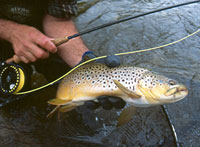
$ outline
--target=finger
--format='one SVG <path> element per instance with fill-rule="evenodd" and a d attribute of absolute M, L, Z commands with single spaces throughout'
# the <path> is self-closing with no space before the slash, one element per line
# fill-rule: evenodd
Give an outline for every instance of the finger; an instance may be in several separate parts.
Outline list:
<path fill-rule="evenodd" d="M 120 60 L 119 56 L 113 55 L 106 57 L 105 60 L 105 64 L 109 67 L 111 68 L 116 67 L 120 65 Z"/>
<path fill-rule="evenodd" d="M 47 36 L 43 36 L 43 37 L 38 38 L 35 43 L 41 47 L 49 52 L 56 53 L 57 51 L 57 49 L 55 45 L 51 40 L 52 39 L 45 37 Z"/>
<path fill-rule="evenodd" d="M 37 59 L 31 52 L 27 51 L 24 53 L 26 58 L 27 59 L 32 62 L 35 62 Z"/>
<path fill-rule="evenodd" d="M 29 63 L 30 62 L 26 57 L 22 56 L 18 56 L 20 60 L 21 61 L 25 63 Z"/>
<path fill-rule="evenodd" d="M 31 52 L 36 58 L 40 59 L 44 59 L 49 57 L 49 53 L 46 51 L 38 47 L 37 45 L 33 44 L 31 47 L 30 53 Z"/>

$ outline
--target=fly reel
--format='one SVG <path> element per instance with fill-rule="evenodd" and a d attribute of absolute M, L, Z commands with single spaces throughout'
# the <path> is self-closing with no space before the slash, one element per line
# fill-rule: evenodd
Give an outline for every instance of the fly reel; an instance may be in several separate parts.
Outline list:
<path fill-rule="evenodd" d="M 2 62 L 0 66 L 0 93 L 2 93 L 6 95 L 13 94 L 15 94 L 21 90 L 22 90 L 25 84 L 25 74 L 24 70 L 21 66 L 14 64 L 10 63 L 8 64 L 4 62 Z"/>

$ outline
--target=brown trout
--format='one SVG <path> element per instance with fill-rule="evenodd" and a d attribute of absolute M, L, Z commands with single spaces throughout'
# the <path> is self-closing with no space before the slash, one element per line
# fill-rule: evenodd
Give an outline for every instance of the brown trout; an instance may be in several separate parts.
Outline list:
<path fill-rule="evenodd" d="M 172 103 L 180 100 L 184 98 L 188 93 L 187 88 L 183 85 L 178 83 L 174 80 L 168 78 L 151 71 L 142 68 L 129 66 L 121 66 L 114 68 L 110 68 L 103 64 L 97 63 L 91 63 L 83 66 L 74 71 L 62 80 L 58 88 L 57 93 L 56 99 L 52 99 L 47 103 L 57 106 L 50 114 L 57 110 L 61 112 L 67 112 L 73 109 L 78 106 L 83 105 L 85 101 L 92 100 L 97 100 L 96 98 L 100 96 L 114 96 L 122 98 L 126 102 L 131 105 L 138 107 L 147 107 L 155 105 L 159 105 L 167 103 Z"/>

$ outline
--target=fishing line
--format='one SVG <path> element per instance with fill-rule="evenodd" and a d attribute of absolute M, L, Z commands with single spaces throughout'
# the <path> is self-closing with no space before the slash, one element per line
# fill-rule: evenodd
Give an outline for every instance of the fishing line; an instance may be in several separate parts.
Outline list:
<path fill-rule="evenodd" d="M 82 63 L 73 68 L 68 72 L 62 76 L 55 80 L 45 85 L 35 89 L 23 92 L 20 92 L 16 93 L 16 95 L 20 95 L 29 93 L 34 92 L 47 87 L 51 85 L 52 85 L 57 82 L 63 78 L 67 76 L 72 72 L 81 66 L 93 61 L 104 58 L 108 57 L 105 55 L 106 56 L 101 56 L 94 58 L 93 58 Z M 113 55 L 121 56 L 122 55 L 126 55 L 138 53 L 149 51 L 151 51 L 162 48 L 175 44 L 184 40 L 198 33 L 199 31 L 200 33 L 200 29 L 196 30 L 198 31 L 193 32 L 193 33 L 186 36 L 180 39 L 170 43 L 155 47 L 151 48 L 150 48 L 139 50 L 128 52 L 118 53 Z"/>
<path fill-rule="evenodd" d="M 71 39 L 75 38 L 82 35 L 87 34 L 94 31 L 107 27 L 113 25 L 126 21 L 140 17 L 154 13 L 178 7 L 195 3 L 200 2 L 200 0 L 194 0 L 196 1 L 192 1 L 179 4 L 163 8 L 155 10 L 145 13 L 134 16 L 129 17 L 115 21 L 98 26 L 91 29 L 86 30 L 76 34 L 72 35 L 73 36 L 64 37 L 64 42 L 62 42 L 62 43 L 66 42 Z M 43 86 L 28 91 L 15 93 L 16 95 L 20 95 L 29 93 L 34 92 L 47 87 L 51 85 L 52 85 L 60 80 L 71 73 L 72 72 L 81 66 L 92 61 L 99 59 L 105 58 L 108 56 L 100 56 L 86 61 L 78 65 L 65 74 L 59 78 Z M 166 47 L 174 44 L 184 40 L 194 35 L 200 31 L 200 30 L 198 30 L 193 33 L 178 40 L 170 43 L 155 47 L 151 48 L 149 48 L 141 50 L 134 51 L 128 52 L 114 54 L 118 56 L 123 55 L 133 54 L 138 53 L 155 50 L 157 49 Z"/>

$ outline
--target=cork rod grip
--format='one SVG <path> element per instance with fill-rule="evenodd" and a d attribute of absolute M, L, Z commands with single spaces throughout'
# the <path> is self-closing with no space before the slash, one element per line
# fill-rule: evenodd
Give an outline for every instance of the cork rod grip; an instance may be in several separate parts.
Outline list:
<path fill-rule="evenodd" d="M 62 38 L 58 38 L 51 41 L 57 46 L 61 45 L 62 44 L 67 42 L 68 41 L 68 37 L 64 37 Z"/>

